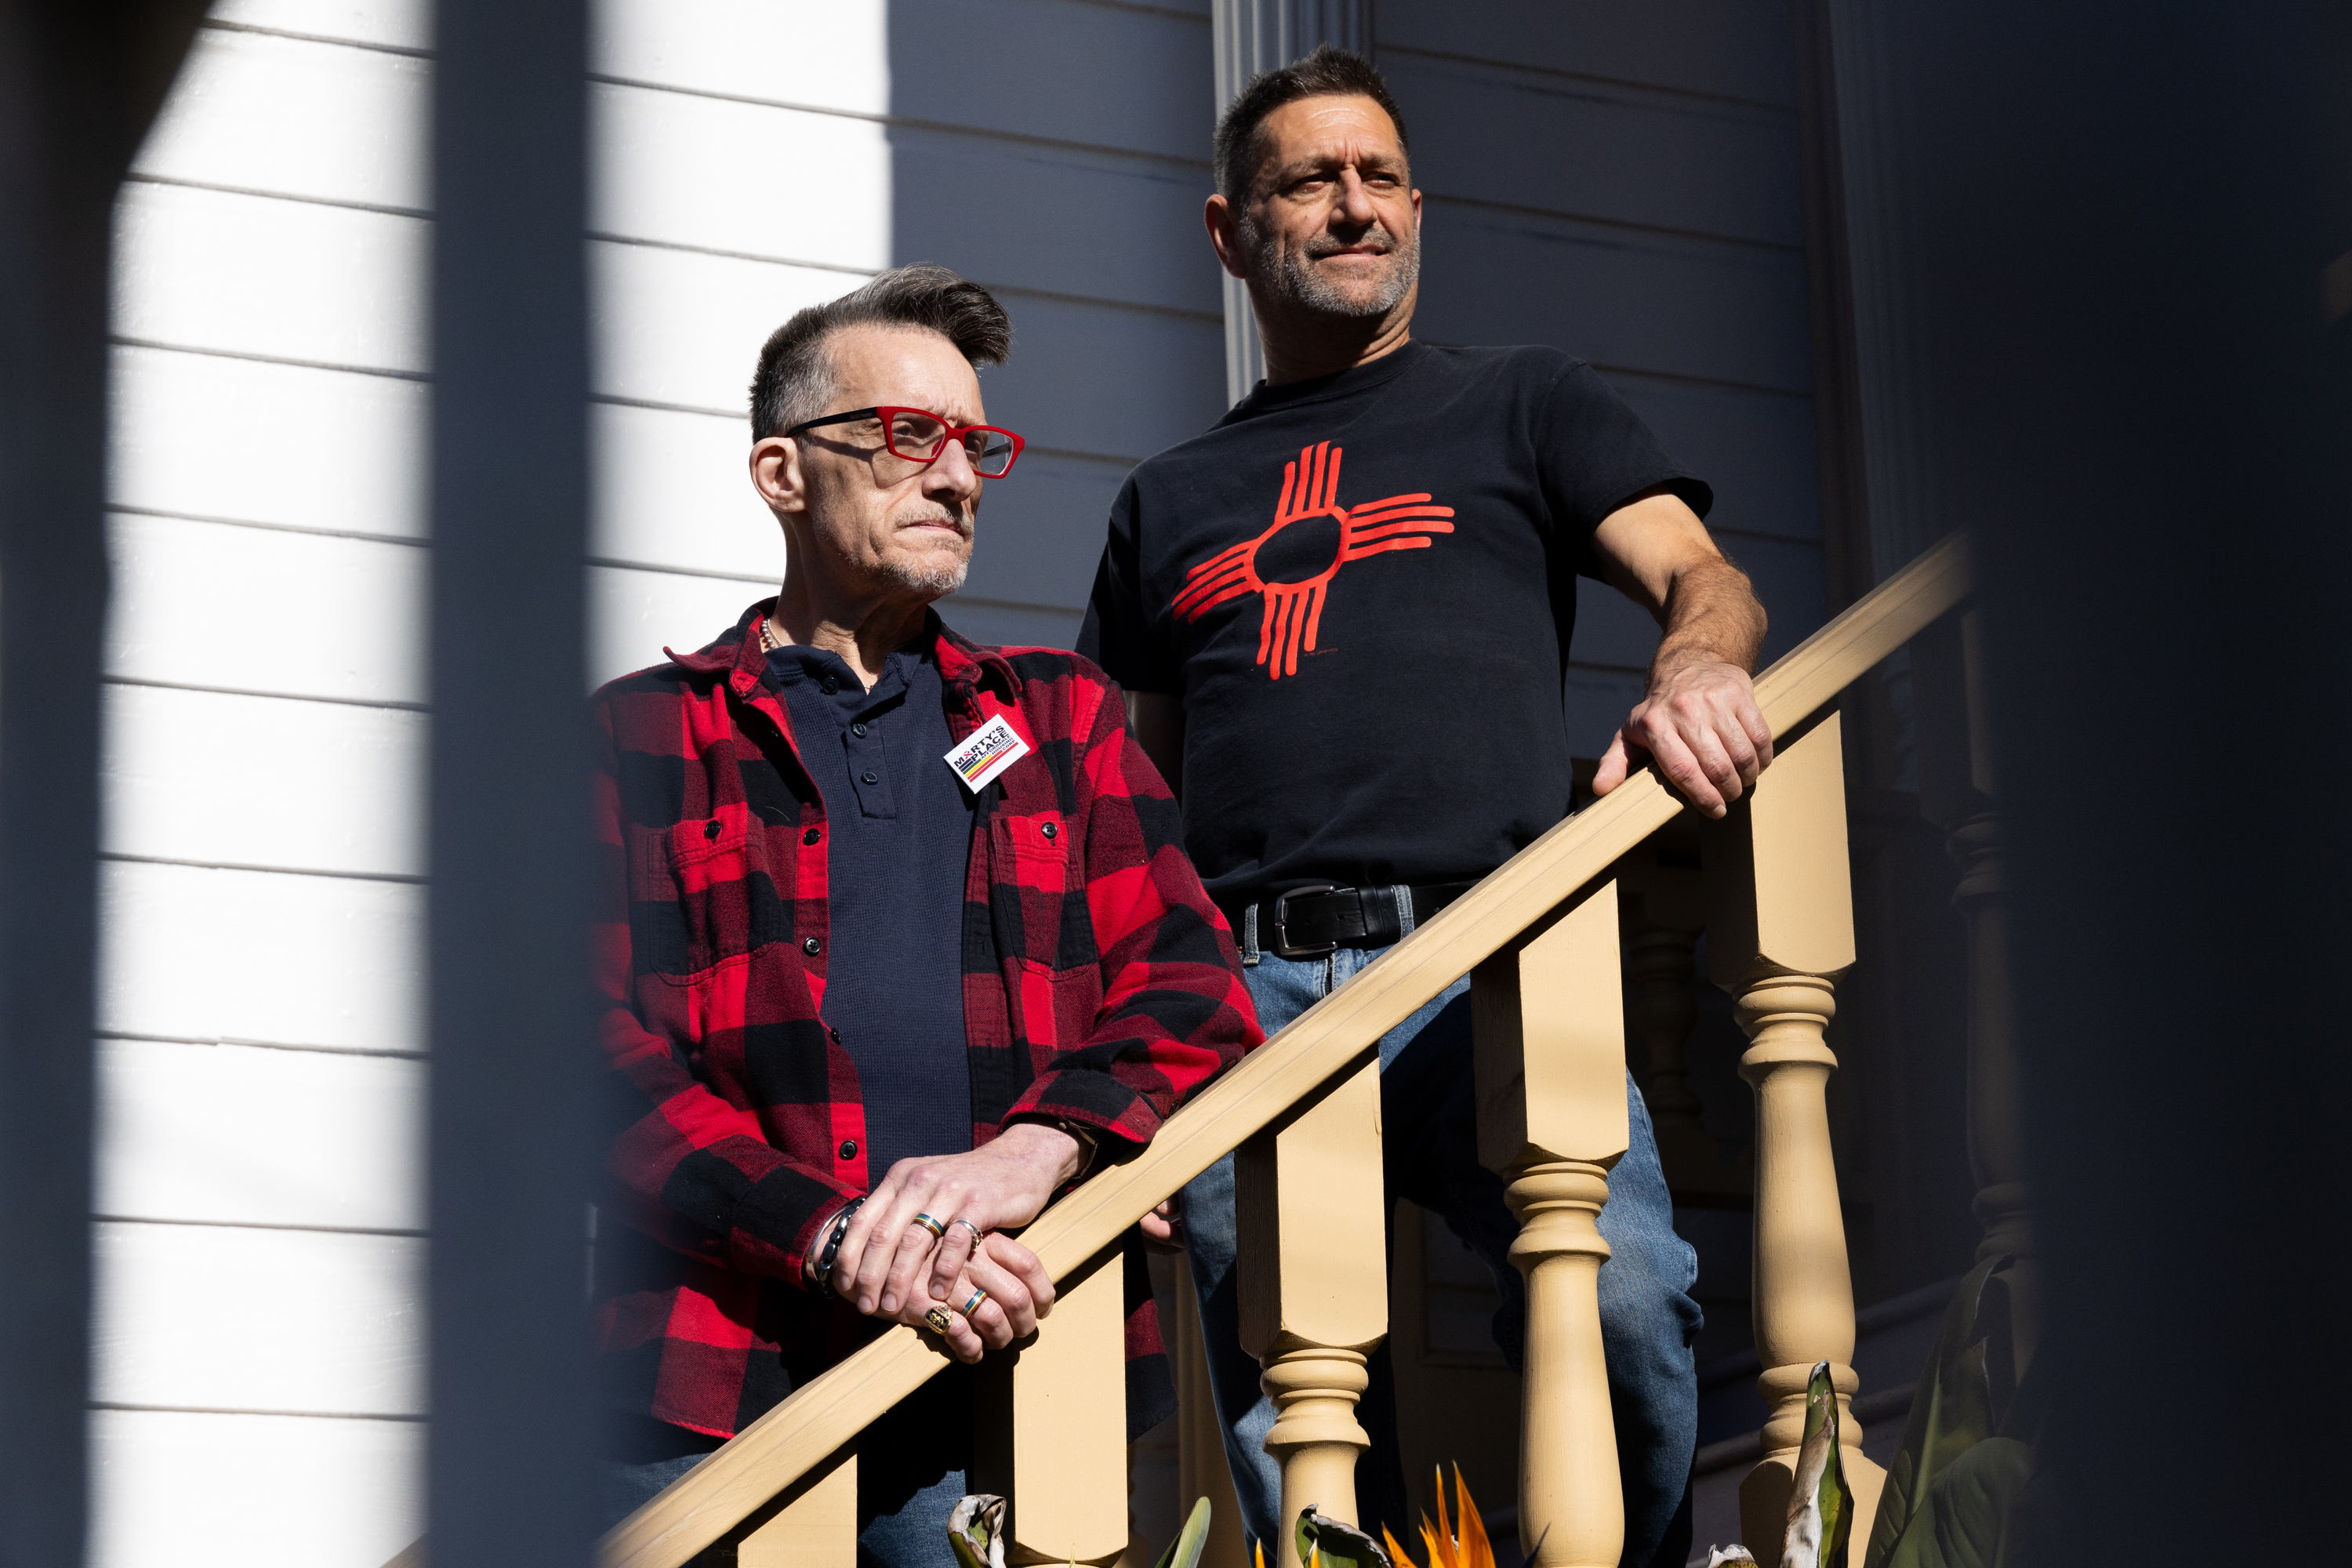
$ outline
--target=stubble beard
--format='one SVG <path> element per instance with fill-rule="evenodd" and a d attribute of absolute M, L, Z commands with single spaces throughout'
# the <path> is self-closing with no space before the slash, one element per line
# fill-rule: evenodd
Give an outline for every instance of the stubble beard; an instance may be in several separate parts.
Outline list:
<path fill-rule="evenodd" d="M 968 575 L 971 561 L 970 550 L 972 535 L 966 531 L 966 553 L 951 566 L 929 563 L 930 558 L 886 557 L 881 563 L 883 574 L 894 584 L 933 599 L 952 595 L 961 588 Z"/>
<path fill-rule="evenodd" d="M 1278 298 L 1321 314 L 1360 319 L 1381 318 L 1395 310 L 1417 282 L 1419 260 L 1416 235 L 1399 237 L 1377 224 L 1364 239 L 1386 238 L 1397 264 L 1383 285 L 1369 296 L 1353 297 L 1314 272 L 1307 264 L 1310 258 L 1285 250 L 1277 234 L 1259 231 L 1244 218 L 1240 225 L 1244 240 L 1255 252 L 1256 274 Z"/>

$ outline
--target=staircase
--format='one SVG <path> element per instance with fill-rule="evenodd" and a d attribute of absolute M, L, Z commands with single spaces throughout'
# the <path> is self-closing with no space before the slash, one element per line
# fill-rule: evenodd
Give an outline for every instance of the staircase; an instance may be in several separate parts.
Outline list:
<path fill-rule="evenodd" d="M 1623 1530 L 1594 1281 L 1608 1250 L 1594 1224 L 1627 1137 L 1620 868 L 1682 813 L 1680 801 L 1646 771 L 1559 825 L 1234 1068 L 1171 1119 L 1140 1155 L 1097 1174 L 1047 1211 L 1023 1236 L 1056 1279 L 1061 1295 L 1034 1340 L 1000 1358 L 980 1421 L 994 1436 L 983 1465 L 1012 1501 L 1010 1562 L 1110 1563 L 1129 1544 L 1118 1241 L 1138 1218 L 1229 1151 L 1242 1149 L 1244 1337 L 1260 1356 L 1281 1416 L 1268 1442 L 1283 1464 L 1286 1514 L 1307 1503 L 1351 1520 L 1364 1357 L 1388 1332 L 1375 1047 L 1381 1037 L 1465 973 L 1474 974 L 1481 1158 L 1507 1180 L 1529 1299 L 1516 1527 L 1528 1561 L 1552 1568 L 1615 1568 Z M 1809 1369 L 1826 1359 L 1851 1408 L 1856 1323 L 1823 1090 L 1836 1062 L 1822 1037 L 1853 951 L 1841 726 L 1832 706 L 1847 686 L 1960 605 L 1971 587 L 1968 541 L 1953 535 L 1763 672 L 1756 694 L 1777 742 L 1774 766 L 1724 822 L 1703 825 L 1707 976 L 1731 994 L 1749 1045 L 1740 1069 L 1758 1097 L 1754 1173 L 1756 1382 L 1767 1415 L 1738 1487 L 1742 1537 L 1769 1562 L 1790 1488 Z M 897 1327 L 801 1389 L 610 1532 L 600 1545 L 600 1568 L 677 1568 L 715 1541 L 733 1541 L 742 1568 L 852 1568 L 856 1557 L 856 1450 L 862 1430 L 950 1362 L 927 1335 Z M 1858 1568 L 1884 1471 L 1863 1452 L 1862 1425 L 1847 1421 L 1845 1468 L 1861 1505 L 1852 1560 Z"/>

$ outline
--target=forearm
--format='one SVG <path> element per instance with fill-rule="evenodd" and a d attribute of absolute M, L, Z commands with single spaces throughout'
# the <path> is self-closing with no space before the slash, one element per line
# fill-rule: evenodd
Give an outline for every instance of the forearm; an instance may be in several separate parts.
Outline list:
<path fill-rule="evenodd" d="M 1751 674 L 1757 667 L 1767 626 L 1767 615 L 1743 571 L 1718 556 L 1688 563 L 1675 573 L 1658 613 L 1664 633 L 1652 661 L 1649 692 L 1654 695 L 1680 671 L 1696 664 L 1728 664 Z"/>

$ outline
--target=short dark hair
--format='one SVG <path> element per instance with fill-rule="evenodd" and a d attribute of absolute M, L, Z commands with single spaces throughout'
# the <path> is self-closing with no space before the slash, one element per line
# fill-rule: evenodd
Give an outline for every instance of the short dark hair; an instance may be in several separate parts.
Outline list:
<path fill-rule="evenodd" d="M 1261 126 L 1273 110 L 1301 99 L 1320 96 L 1363 96 L 1377 102 L 1392 121 L 1401 148 L 1410 152 L 1404 118 L 1379 71 L 1362 56 L 1325 44 L 1297 62 L 1253 77 L 1220 118 L 1213 142 L 1213 175 L 1218 190 L 1234 204 L 1244 199 L 1267 153 Z"/>
<path fill-rule="evenodd" d="M 847 327 L 868 325 L 929 330 L 945 337 L 973 366 L 1000 364 L 1010 355 L 1013 332 L 1008 314 L 985 289 L 937 264 L 915 264 L 885 270 L 848 295 L 797 311 L 765 341 L 750 390 L 751 420 L 755 442 L 824 413 L 822 404 L 833 395 L 834 369 L 825 343 L 834 333 Z"/>

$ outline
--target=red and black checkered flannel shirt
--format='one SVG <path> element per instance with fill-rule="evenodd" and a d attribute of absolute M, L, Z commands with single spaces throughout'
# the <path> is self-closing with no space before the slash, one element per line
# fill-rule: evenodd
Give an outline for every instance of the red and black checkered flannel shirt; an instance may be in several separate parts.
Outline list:
<path fill-rule="evenodd" d="M 598 1328 L 623 1406 L 704 1433 L 730 1436 L 879 1328 L 803 1285 L 803 1262 L 823 1217 L 871 1184 L 857 1074 L 822 1017 L 828 942 L 826 810 L 768 676 L 757 626 L 771 600 L 699 653 L 611 682 L 592 700 L 601 744 L 596 808 L 601 874 L 596 962 L 611 1104 L 613 1212 L 598 1240 Z M 1066 651 L 975 647 L 929 620 L 956 740 L 1002 713 L 1032 748 L 985 787 L 976 816 L 963 910 L 963 994 L 975 1145 L 1014 1119 L 1066 1119 L 1099 1130 L 1105 1159 L 1147 1141 L 1178 1105 L 1262 1038 L 1228 930 L 1182 851 L 1180 808 L 1128 731 L 1119 692 L 1097 668 Z M 1158 1420 L 1172 1401 L 1155 1311 L 1130 1241 L 1127 1378 L 1131 1425 Z"/>

